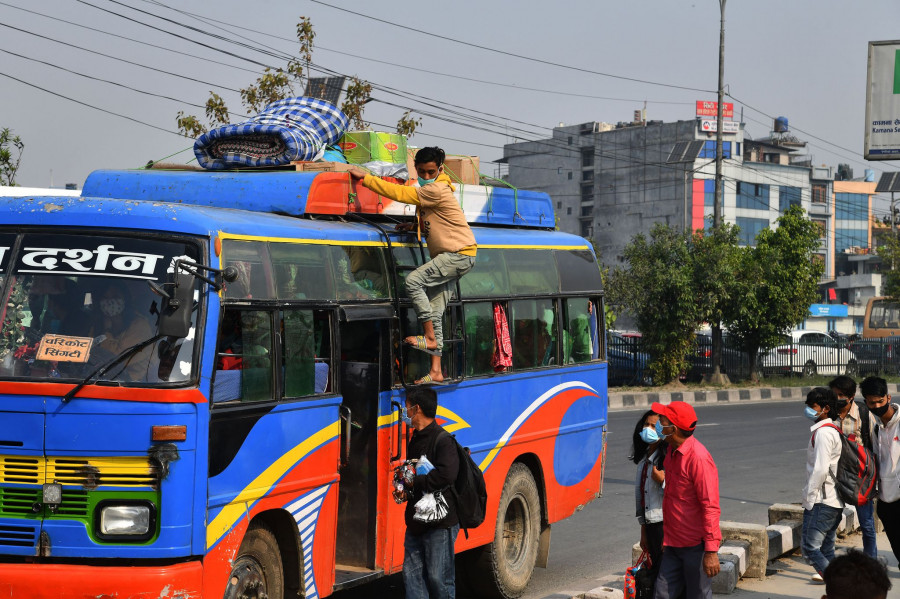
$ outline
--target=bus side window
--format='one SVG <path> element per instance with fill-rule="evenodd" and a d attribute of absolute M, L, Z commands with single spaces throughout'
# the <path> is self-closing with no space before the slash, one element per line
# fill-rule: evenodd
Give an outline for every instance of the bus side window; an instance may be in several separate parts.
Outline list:
<path fill-rule="evenodd" d="M 284 373 L 284 397 L 289 398 L 321 394 L 330 391 L 331 355 L 330 327 L 327 313 L 323 311 L 303 310 L 291 310 L 285 309 L 282 320 L 283 334 L 282 368 Z"/>
<path fill-rule="evenodd" d="M 471 376 L 493 373 L 492 360 L 495 342 L 493 307 L 492 302 L 465 303 L 464 311 L 465 315 L 466 353 L 466 375 Z"/>
<path fill-rule="evenodd" d="M 238 400 L 242 402 L 263 401 L 273 399 L 272 339 L 272 313 L 264 311 L 236 310 L 225 308 L 220 329 L 217 350 L 217 359 L 212 401 L 216 403 Z"/>
<path fill-rule="evenodd" d="M 555 361 L 556 332 L 555 313 L 553 306 L 553 301 L 549 299 L 529 300 L 515 300 L 510 302 L 512 323 L 511 328 L 513 351 L 513 367 L 517 370 L 533 368 L 551 364 Z"/>
<path fill-rule="evenodd" d="M 568 364 L 586 362 L 596 357 L 594 351 L 596 331 L 596 320 L 593 316 L 592 304 L 588 298 L 569 298 L 565 300 L 566 310 L 565 330 L 563 334 L 564 344 L 564 362 Z"/>

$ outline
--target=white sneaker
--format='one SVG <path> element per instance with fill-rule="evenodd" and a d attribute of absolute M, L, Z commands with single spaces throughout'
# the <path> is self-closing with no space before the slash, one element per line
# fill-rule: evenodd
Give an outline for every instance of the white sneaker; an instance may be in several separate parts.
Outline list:
<path fill-rule="evenodd" d="M 811 577 L 810 581 L 814 584 L 824 584 L 824 582 L 823 578 L 820 574 L 816 573 L 814 573 Z"/>

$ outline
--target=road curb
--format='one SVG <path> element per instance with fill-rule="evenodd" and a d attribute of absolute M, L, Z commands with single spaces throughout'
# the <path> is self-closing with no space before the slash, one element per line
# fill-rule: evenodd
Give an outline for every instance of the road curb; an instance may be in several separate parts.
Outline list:
<path fill-rule="evenodd" d="M 608 410 L 627 410 L 639 408 L 648 408 L 655 402 L 667 403 L 681 401 L 694 405 L 719 405 L 761 401 L 792 401 L 803 400 L 813 387 L 809 386 L 799 386 L 795 387 L 758 387 L 748 388 L 671 391 L 636 391 L 608 392 Z M 900 384 L 892 383 L 888 385 L 888 390 L 893 393 L 900 393 Z"/>

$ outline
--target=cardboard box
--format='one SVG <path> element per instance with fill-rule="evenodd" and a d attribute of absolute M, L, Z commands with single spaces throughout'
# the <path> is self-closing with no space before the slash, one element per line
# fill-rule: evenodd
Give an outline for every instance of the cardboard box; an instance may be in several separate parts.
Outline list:
<path fill-rule="evenodd" d="M 407 153 L 407 141 L 404 135 L 371 131 L 351 131 L 345 133 L 339 143 L 348 162 L 355 164 L 365 164 L 373 161 L 400 164 L 406 163 Z"/>
<path fill-rule="evenodd" d="M 444 167 L 445 171 L 454 182 L 476 185 L 480 184 L 480 162 L 478 156 L 447 155 L 445 159 Z"/>
<path fill-rule="evenodd" d="M 293 161 L 291 164 L 295 167 L 297 171 L 308 172 L 346 172 L 354 165 L 337 162 L 330 162 L 318 161 L 314 162 L 306 161 Z"/>

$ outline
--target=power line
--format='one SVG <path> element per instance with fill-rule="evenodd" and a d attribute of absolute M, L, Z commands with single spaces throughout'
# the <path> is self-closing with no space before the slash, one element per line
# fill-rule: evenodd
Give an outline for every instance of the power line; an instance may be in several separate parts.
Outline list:
<path fill-rule="evenodd" d="M 180 133 L 170 130 L 121 114 L 110 111 L 55 92 L 4 73 L 0 72 L 0 76 L 6 77 L 22 84 L 39 90 L 64 99 L 95 110 L 124 119 L 162 131 L 183 137 Z"/>
<path fill-rule="evenodd" d="M 522 55 L 481 45 L 418 29 L 354 11 L 318 0 L 309 0 L 312 2 L 330 8 L 408 31 L 413 31 L 431 37 L 507 56 L 538 63 L 579 72 L 639 83 L 705 93 L 713 93 L 712 91 L 703 89 L 657 82 L 607 73 Z"/>
<path fill-rule="evenodd" d="M 98 55 L 106 58 L 164 74 L 219 88 L 238 93 L 240 90 L 233 89 L 228 87 L 167 71 L 118 57 L 59 40 L 0 22 L 0 27 L 4 27 L 56 43 L 81 50 L 89 53 Z"/>
<path fill-rule="evenodd" d="M 167 96 L 153 92 L 142 90 L 116 82 L 96 77 L 72 70 L 53 63 L 22 55 L 2 48 L 0 48 L 0 51 L 17 57 L 26 60 L 35 62 L 85 78 L 130 90 L 147 96 L 156 97 L 200 108 L 205 108 L 205 105 L 194 104 L 180 99 Z M 236 116 L 243 116 L 238 114 L 229 112 L 229 114 Z"/>
<path fill-rule="evenodd" d="M 137 44 L 143 45 L 168 52 L 201 60 L 205 62 L 222 65 L 223 66 L 256 74 L 258 71 L 218 61 L 213 59 L 192 54 L 155 44 L 138 40 L 111 32 L 81 24 L 57 17 L 16 6 L 0 1 L 0 5 L 4 6 L 73 26 L 131 42 Z"/>
<path fill-rule="evenodd" d="M 355 54 L 318 45 L 315 49 L 361 60 L 426 74 L 518 90 L 580 98 L 627 102 L 646 102 L 650 104 L 677 105 L 692 105 L 694 102 L 685 102 L 612 97 L 531 87 L 486 80 L 411 66 L 373 58 L 369 56 Z M 237 25 L 195 13 L 178 9 L 157 0 L 139 0 L 144 2 L 164 7 L 184 15 L 190 16 L 207 23 L 215 23 L 284 41 L 295 43 L 297 40 Z"/>

